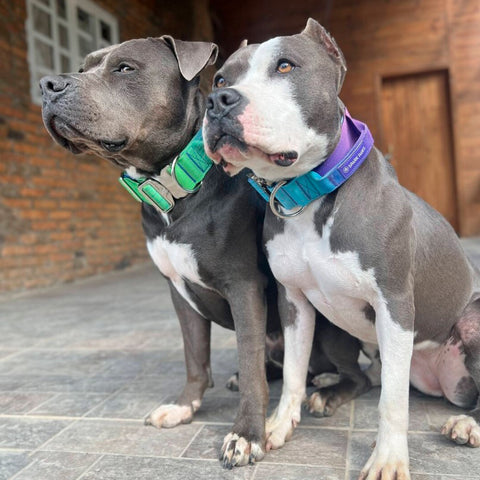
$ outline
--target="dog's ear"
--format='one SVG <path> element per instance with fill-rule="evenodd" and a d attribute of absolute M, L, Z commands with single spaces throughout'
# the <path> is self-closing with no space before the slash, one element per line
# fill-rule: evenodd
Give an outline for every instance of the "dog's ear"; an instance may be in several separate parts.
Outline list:
<path fill-rule="evenodd" d="M 187 81 L 191 81 L 195 77 L 205 68 L 215 62 L 218 54 L 218 45 L 208 42 L 197 42 L 177 40 L 170 36 L 165 35 L 160 38 L 171 48 L 177 59 L 180 71 L 182 75 Z"/>
<path fill-rule="evenodd" d="M 321 45 L 326 50 L 329 55 L 340 67 L 340 74 L 337 86 L 337 92 L 341 89 L 345 76 L 347 70 L 346 63 L 344 56 L 333 37 L 327 32 L 325 28 L 312 18 L 309 18 L 305 27 L 301 34 L 305 35 Z"/>
<path fill-rule="evenodd" d="M 247 39 L 243 39 L 240 44 L 238 48 L 238 49 L 246 47 L 248 45 L 248 41 Z"/>

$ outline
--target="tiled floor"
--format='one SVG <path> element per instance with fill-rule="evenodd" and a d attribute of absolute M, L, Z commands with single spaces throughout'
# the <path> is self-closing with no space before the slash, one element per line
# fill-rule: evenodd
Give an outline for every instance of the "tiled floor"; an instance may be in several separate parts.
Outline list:
<path fill-rule="evenodd" d="M 184 380 L 182 341 L 164 281 L 152 266 L 148 265 L 125 272 L 112 274 L 14 299 L 3 297 L 0 303 L 0 480 L 179 480 L 184 479 L 301 480 L 354 480 L 369 454 L 377 425 L 376 405 L 379 395 L 378 388 L 344 407 L 332 418 L 318 419 L 305 414 L 291 441 L 282 450 L 271 452 L 258 465 L 223 471 L 217 458 L 220 445 L 234 418 L 239 396 L 224 387 L 227 379 L 236 369 L 235 339 L 232 333 L 217 327 L 213 328 L 212 361 L 216 386 L 207 392 L 201 409 L 192 424 L 161 431 L 143 425 L 143 418 L 162 401 L 174 399 Z M 457 409 L 443 401 L 412 392 L 409 437 L 412 476 L 414 480 L 480 479 L 480 450 L 455 446 L 442 438 L 438 432 L 443 421 Z M 480 263 L 480 241 L 468 241 L 464 244 Z M 281 384 L 271 383 L 271 406 L 277 401 Z"/>

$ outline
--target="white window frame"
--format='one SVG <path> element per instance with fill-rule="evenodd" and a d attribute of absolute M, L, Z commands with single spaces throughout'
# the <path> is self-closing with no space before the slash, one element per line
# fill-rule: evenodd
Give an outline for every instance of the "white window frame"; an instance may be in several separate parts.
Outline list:
<path fill-rule="evenodd" d="M 65 0 L 66 12 L 66 19 L 61 18 L 57 13 L 57 0 L 49 0 L 47 7 L 41 0 L 26 0 L 27 8 L 26 31 L 28 50 L 28 60 L 30 75 L 30 89 L 32 102 L 38 105 L 42 105 L 41 94 L 38 84 L 39 76 L 63 73 L 61 65 L 61 55 L 68 57 L 70 61 L 70 71 L 77 71 L 83 61 L 83 57 L 79 52 L 79 35 L 94 42 L 93 51 L 119 42 L 119 31 L 117 18 L 89 0 Z M 52 39 L 34 30 L 33 8 L 34 6 L 50 16 L 52 32 Z M 53 48 L 53 69 L 40 65 L 35 56 L 35 39 L 40 40 Z M 95 29 L 93 36 L 81 30 L 77 24 L 77 7 L 81 9 L 94 18 Z M 61 46 L 58 31 L 59 23 L 66 28 L 68 37 L 68 48 Z M 111 44 L 104 40 L 101 35 L 100 20 L 110 27 Z"/>

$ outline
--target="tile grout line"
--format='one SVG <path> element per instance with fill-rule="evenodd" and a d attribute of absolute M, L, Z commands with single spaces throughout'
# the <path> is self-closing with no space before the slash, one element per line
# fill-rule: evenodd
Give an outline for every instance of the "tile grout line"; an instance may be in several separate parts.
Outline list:
<path fill-rule="evenodd" d="M 52 395 L 52 396 L 31 409 L 23 414 L 25 416 L 30 416 L 32 412 L 34 415 L 35 410 L 36 410 L 42 406 L 50 401 L 52 401 L 54 400 L 62 394 L 61 392 L 57 392 L 57 393 Z"/>
<path fill-rule="evenodd" d="M 101 461 L 105 456 L 105 454 L 100 454 L 99 458 L 98 458 L 81 474 L 74 480 L 81 480 L 91 469 L 95 467 L 95 465 Z"/>
<path fill-rule="evenodd" d="M 189 441 L 187 445 L 184 449 L 179 455 L 178 458 L 187 458 L 183 456 L 187 450 L 191 445 L 195 439 L 196 439 L 200 432 L 204 429 L 205 425 L 206 424 L 201 424 L 201 426 L 197 431 L 192 437 L 190 441 Z"/>
<path fill-rule="evenodd" d="M 347 445 L 346 452 L 345 467 L 345 471 L 344 480 L 349 480 L 350 474 L 350 457 L 351 449 L 352 435 L 354 426 L 355 404 L 355 400 L 352 400 L 350 408 L 350 412 L 349 427 L 347 435 Z"/>

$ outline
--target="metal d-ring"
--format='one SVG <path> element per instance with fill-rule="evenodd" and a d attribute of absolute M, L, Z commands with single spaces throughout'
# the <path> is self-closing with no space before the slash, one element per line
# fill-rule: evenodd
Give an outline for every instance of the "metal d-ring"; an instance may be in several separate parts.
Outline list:
<path fill-rule="evenodd" d="M 281 181 L 276 184 L 271 193 L 269 199 L 269 204 L 270 208 L 274 215 L 283 219 L 286 219 L 297 216 L 305 210 L 305 206 L 301 206 L 297 211 L 296 209 L 293 213 L 287 214 L 281 213 L 277 208 L 275 201 L 276 194 L 281 187 L 287 183 L 286 181 Z"/>
<path fill-rule="evenodd" d="M 172 163 L 171 168 L 171 175 L 174 181 L 180 189 L 187 193 L 194 193 L 200 188 L 201 184 L 201 183 L 194 189 L 193 190 L 187 189 L 180 184 L 176 176 L 175 169 L 179 157 L 177 156 L 176 156 Z"/>

